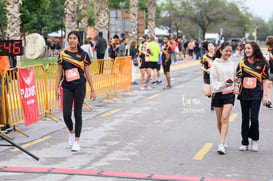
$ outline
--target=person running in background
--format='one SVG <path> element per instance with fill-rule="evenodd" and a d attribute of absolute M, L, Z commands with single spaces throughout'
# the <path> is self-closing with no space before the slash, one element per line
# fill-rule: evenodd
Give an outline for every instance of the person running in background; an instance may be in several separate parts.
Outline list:
<path fill-rule="evenodd" d="M 59 56 L 58 61 L 58 71 L 56 79 L 55 91 L 56 99 L 60 96 L 60 91 L 59 87 L 61 80 L 62 76 L 64 77 L 62 82 L 63 94 L 63 113 L 64 121 L 69 131 L 69 145 L 72 145 L 71 151 L 80 151 L 80 145 L 79 140 L 81 132 L 82 126 L 82 108 L 85 95 L 86 91 L 86 78 L 91 88 L 91 94 L 90 98 L 94 101 L 96 97 L 96 94 L 93 85 L 92 78 L 89 66 L 91 63 L 90 59 L 87 53 L 82 50 L 79 45 L 80 41 L 80 35 L 75 31 L 71 31 L 68 35 L 67 40 L 70 48 L 62 51 Z M 75 129 L 71 118 L 73 99 L 74 101 L 74 107 L 75 125 Z"/>
<path fill-rule="evenodd" d="M 268 92 L 268 103 L 266 105 L 267 108 L 273 108 L 272 101 L 271 102 L 272 98 L 272 89 L 273 73 L 273 36 L 268 36 L 266 39 L 266 45 L 268 49 L 267 48 L 268 57 L 269 73 L 269 80 L 268 85 L 269 87 L 267 88 Z"/>
<path fill-rule="evenodd" d="M 203 49 L 206 50 L 207 53 L 203 55 L 202 59 L 200 62 L 200 68 L 203 72 L 204 91 L 205 96 L 208 96 L 210 99 L 212 92 L 211 93 L 210 80 L 210 72 L 213 61 L 215 54 L 215 45 L 213 42 L 209 42 L 205 41 L 202 45 Z M 211 101 L 211 110 L 214 110 L 213 106 Z"/>
<path fill-rule="evenodd" d="M 150 43 L 149 41 L 148 45 L 152 53 L 150 56 L 149 65 L 151 69 L 153 74 L 152 83 L 150 84 L 155 85 L 157 84 L 156 80 L 157 82 L 157 73 L 158 63 L 160 52 L 160 47 L 157 41 L 156 42 L 154 37 L 149 37 Z"/>
<path fill-rule="evenodd" d="M 136 48 L 137 43 L 136 41 L 132 41 L 130 45 L 130 55 L 132 58 L 132 85 L 138 85 L 138 84 L 135 79 L 135 77 L 139 63 L 138 56 L 138 51 L 137 46 Z"/>
<path fill-rule="evenodd" d="M 224 42 L 217 51 L 215 55 L 216 58 L 213 63 L 211 69 L 210 73 L 211 87 L 213 95 L 212 101 L 215 108 L 217 120 L 217 125 L 220 136 L 220 143 L 218 146 L 217 152 L 220 154 L 225 154 L 227 146 L 226 145 L 226 139 L 228 132 L 229 122 L 229 118 L 231 110 L 234 104 L 235 98 L 234 91 L 233 93 L 234 87 L 235 76 L 236 68 L 235 63 L 230 59 L 229 59 L 232 54 L 232 46 L 228 42 Z"/>
<path fill-rule="evenodd" d="M 169 43 L 169 39 L 170 40 L 168 36 L 165 36 L 163 40 L 162 55 L 162 63 L 165 76 L 167 81 L 167 86 L 163 89 L 168 89 L 172 88 L 171 84 L 170 75 L 171 57 L 172 49 Z"/>
<path fill-rule="evenodd" d="M 251 151 L 258 151 L 259 149 L 258 145 L 259 135 L 259 113 L 261 102 L 265 106 L 268 102 L 268 97 L 266 89 L 268 85 L 268 67 L 262 52 L 256 42 L 251 41 L 245 44 L 244 55 L 244 59 L 238 64 L 236 76 L 240 79 L 236 82 L 240 83 L 240 89 L 237 85 L 235 91 L 238 95 L 238 99 L 240 100 L 242 116 L 241 132 L 242 140 L 239 150 L 244 151 L 248 150 L 249 142 L 249 137 L 251 140 Z M 249 127 L 249 122 L 252 124 Z"/>
<path fill-rule="evenodd" d="M 155 41 L 158 42 L 158 43 L 160 47 L 160 53 L 157 66 L 157 79 L 156 83 L 158 84 L 162 83 L 161 76 L 160 75 L 160 71 L 162 63 L 162 40 L 160 39 L 159 41 L 158 38 L 155 38 Z"/>
<path fill-rule="evenodd" d="M 141 74 L 140 81 L 140 90 L 144 90 L 144 88 L 151 89 L 152 89 L 149 83 L 151 76 L 151 72 L 149 59 L 151 54 L 152 54 L 151 50 L 147 48 L 147 42 L 145 41 L 142 42 L 142 47 L 140 52 L 139 53 L 140 63 L 139 61 L 139 66 Z M 145 78 L 145 73 L 146 75 L 146 84 L 147 85 L 143 86 L 143 81 Z"/>
<path fill-rule="evenodd" d="M 232 54 L 236 54 L 237 46 L 236 42 L 234 41 L 232 41 Z"/>

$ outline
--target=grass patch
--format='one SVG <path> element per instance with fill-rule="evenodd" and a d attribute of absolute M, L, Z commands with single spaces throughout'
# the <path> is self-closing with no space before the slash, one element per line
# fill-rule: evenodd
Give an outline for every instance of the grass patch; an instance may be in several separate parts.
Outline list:
<path fill-rule="evenodd" d="M 46 68 L 47 64 L 53 62 L 57 62 L 57 58 L 53 57 L 55 58 L 47 58 L 32 60 L 27 59 L 26 62 L 26 66 L 24 60 L 24 59 L 25 58 L 21 57 L 21 67 L 29 66 L 32 65 L 36 65 L 41 64 L 45 67 L 43 68 Z"/>

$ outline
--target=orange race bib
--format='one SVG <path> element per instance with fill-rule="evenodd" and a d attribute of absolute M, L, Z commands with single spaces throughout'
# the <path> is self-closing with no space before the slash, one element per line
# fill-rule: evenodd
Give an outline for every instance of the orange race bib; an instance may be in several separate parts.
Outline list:
<path fill-rule="evenodd" d="M 243 87 L 247 89 L 252 89 L 256 88 L 257 79 L 256 78 L 246 77 L 245 77 L 243 81 Z"/>
<path fill-rule="evenodd" d="M 73 68 L 71 69 L 65 70 L 65 74 L 67 82 L 69 82 L 80 79 L 80 74 L 79 76 L 78 68 Z"/>
<path fill-rule="evenodd" d="M 208 63 L 208 67 L 211 68 L 212 64 L 212 60 L 209 60 Z"/>

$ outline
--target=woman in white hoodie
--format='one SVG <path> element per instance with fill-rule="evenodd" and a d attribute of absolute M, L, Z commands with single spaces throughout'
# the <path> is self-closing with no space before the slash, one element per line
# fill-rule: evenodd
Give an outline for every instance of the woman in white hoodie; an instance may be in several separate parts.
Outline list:
<path fill-rule="evenodd" d="M 210 75 L 212 95 L 212 104 L 215 108 L 217 119 L 217 125 L 220 135 L 221 139 L 217 151 L 220 154 L 226 154 L 226 146 L 225 142 L 228 131 L 229 116 L 232 108 L 234 104 L 235 96 L 233 90 L 234 90 L 234 86 L 233 82 L 235 78 L 235 74 L 236 70 L 235 63 L 229 59 L 232 54 L 232 47 L 230 43 L 224 41 L 221 46 L 217 51 L 215 55 L 216 58 L 213 63 L 211 68 Z"/>

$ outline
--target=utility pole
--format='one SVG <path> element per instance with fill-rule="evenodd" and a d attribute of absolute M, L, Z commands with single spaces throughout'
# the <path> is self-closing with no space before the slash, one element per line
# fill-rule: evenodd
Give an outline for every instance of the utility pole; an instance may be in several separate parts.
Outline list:
<path fill-rule="evenodd" d="M 200 8 L 201 7 L 197 6 L 197 11 L 196 9 L 197 13 L 197 37 L 196 35 L 198 41 L 199 39 L 199 20 L 200 12 Z"/>

